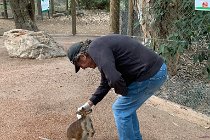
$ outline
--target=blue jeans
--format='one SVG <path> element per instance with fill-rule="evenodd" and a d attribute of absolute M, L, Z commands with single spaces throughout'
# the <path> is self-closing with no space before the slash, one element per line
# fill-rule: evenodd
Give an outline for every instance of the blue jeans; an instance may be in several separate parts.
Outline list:
<path fill-rule="evenodd" d="M 128 94 L 125 96 L 119 96 L 115 102 L 112 106 L 112 108 L 114 115 L 116 125 L 118 132 L 119 140 L 142 140 L 142 137 L 140 133 L 139 123 L 136 111 L 146 100 L 154 94 L 154 92 L 158 90 L 163 84 L 166 81 L 167 77 L 167 69 L 165 64 L 163 64 L 159 71 L 152 77 L 149 79 L 144 81 L 131 83 L 128 87 Z"/>

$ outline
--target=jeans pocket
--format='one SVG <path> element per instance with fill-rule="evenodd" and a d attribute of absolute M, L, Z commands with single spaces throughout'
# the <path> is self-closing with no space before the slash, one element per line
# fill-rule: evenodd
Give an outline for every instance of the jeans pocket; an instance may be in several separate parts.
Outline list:
<path fill-rule="evenodd" d="M 167 78 L 167 69 L 165 63 L 156 74 L 147 81 L 149 81 L 147 89 L 147 93 L 153 93 L 158 90 L 160 89 L 160 88 L 166 80 Z"/>
<path fill-rule="evenodd" d="M 167 77 L 167 68 L 165 62 L 161 67 L 159 71 L 152 77 L 151 76 L 150 80 L 155 80 L 162 79 L 166 77 Z"/>
<path fill-rule="evenodd" d="M 162 76 L 150 79 L 149 82 L 147 90 L 147 93 L 151 93 L 154 94 L 154 92 L 155 92 L 160 89 L 160 88 L 166 80 L 167 79 L 167 75 L 162 75 Z"/>

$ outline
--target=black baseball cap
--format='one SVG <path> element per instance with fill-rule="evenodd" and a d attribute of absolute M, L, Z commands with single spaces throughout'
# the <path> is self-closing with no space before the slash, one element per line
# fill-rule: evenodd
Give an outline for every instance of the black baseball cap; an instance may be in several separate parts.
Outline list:
<path fill-rule="evenodd" d="M 79 55 L 80 50 L 82 47 L 82 46 L 81 42 L 73 44 L 70 48 L 69 46 L 68 53 L 69 54 L 67 54 L 69 59 L 71 63 L 75 65 L 75 70 L 76 74 L 80 69 L 80 66 L 76 65 L 78 64 L 76 63 L 78 58 L 77 57 L 78 53 Z"/>

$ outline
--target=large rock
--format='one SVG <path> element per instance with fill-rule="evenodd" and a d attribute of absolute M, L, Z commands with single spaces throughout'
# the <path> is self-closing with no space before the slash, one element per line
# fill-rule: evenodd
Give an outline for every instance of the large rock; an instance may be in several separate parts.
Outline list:
<path fill-rule="evenodd" d="M 67 54 L 66 53 L 62 47 L 57 44 L 51 36 L 42 31 L 36 32 L 20 29 L 14 29 L 3 33 L 4 41 L 4 46 L 6 47 L 10 57 L 28 58 L 39 59 L 43 59 L 55 57 L 65 56 Z"/>

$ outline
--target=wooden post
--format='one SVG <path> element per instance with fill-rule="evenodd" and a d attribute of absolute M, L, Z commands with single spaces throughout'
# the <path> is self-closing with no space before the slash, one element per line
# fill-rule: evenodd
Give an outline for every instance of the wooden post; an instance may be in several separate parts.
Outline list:
<path fill-rule="evenodd" d="M 4 18 L 7 19 L 8 19 L 7 6 L 7 1 L 5 0 L 3 0 L 4 12 Z"/>
<path fill-rule="evenodd" d="M 111 33 L 115 33 L 118 34 L 119 32 L 119 20 L 120 6 L 120 0 L 110 0 L 110 31 Z"/>
<path fill-rule="evenodd" d="M 37 0 L 37 6 L 38 14 L 39 18 L 41 18 L 42 21 L 43 19 L 43 15 L 42 11 L 41 0 Z"/>
<path fill-rule="evenodd" d="M 129 0 L 129 8 L 128 21 L 128 35 L 132 36 L 133 34 L 133 28 L 134 22 L 133 24 L 134 16 L 134 7 L 133 3 L 134 5 L 133 0 Z"/>
<path fill-rule="evenodd" d="M 69 9 L 68 4 L 68 0 L 66 0 L 66 11 L 68 14 L 68 7 Z"/>
<path fill-rule="evenodd" d="M 71 0 L 71 9 L 72 23 L 72 34 L 75 35 L 76 35 L 76 4 L 75 0 Z"/>
<path fill-rule="evenodd" d="M 53 16 L 54 12 L 55 14 L 54 5 L 54 0 L 50 0 L 50 14 L 52 18 Z"/>
<path fill-rule="evenodd" d="M 48 17 L 50 20 L 50 11 L 48 9 L 47 14 L 48 12 Z M 54 16 L 52 15 L 51 15 L 52 17 Z"/>
<path fill-rule="evenodd" d="M 42 13 L 41 2 L 41 0 L 37 0 L 37 6 L 38 14 L 41 18 Z"/>

